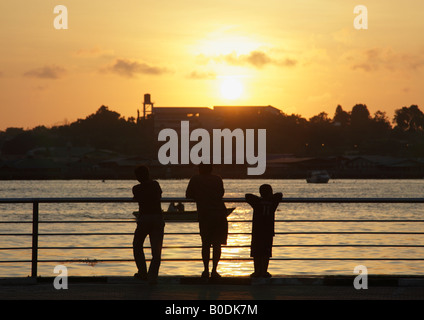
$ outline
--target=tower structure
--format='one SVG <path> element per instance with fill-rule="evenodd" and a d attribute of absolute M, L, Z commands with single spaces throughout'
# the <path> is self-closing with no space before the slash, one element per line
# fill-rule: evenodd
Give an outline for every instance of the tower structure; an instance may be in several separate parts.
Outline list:
<path fill-rule="evenodd" d="M 150 118 L 153 114 L 154 105 L 152 101 L 151 100 L 151 95 L 149 94 L 144 94 L 143 109 L 143 119 L 145 119 Z"/>

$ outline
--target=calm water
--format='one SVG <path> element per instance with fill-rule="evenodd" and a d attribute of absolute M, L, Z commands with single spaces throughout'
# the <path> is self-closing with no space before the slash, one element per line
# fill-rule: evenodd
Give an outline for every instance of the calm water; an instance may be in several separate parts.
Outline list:
<path fill-rule="evenodd" d="M 424 235 L 348 235 L 308 234 L 304 235 L 277 235 L 274 240 L 273 258 L 424 258 L 424 248 L 410 247 L 404 248 L 382 247 L 278 247 L 278 245 L 343 245 L 352 244 L 373 245 L 377 244 L 392 245 L 424 245 Z M 424 180 L 333 180 L 326 184 L 308 184 L 303 180 L 225 180 L 224 184 L 226 191 L 225 197 L 243 197 L 246 192 L 258 194 L 258 187 L 263 183 L 270 183 L 276 191 L 282 191 L 285 197 L 424 197 Z M 39 237 L 39 247 L 65 247 L 104 246 L 125 247 L 125 249 L 106 249 L 92 250 L 78 249 L 66 250 L 56 249 L 52 250 L 40 249 L 39 260 L 72 260 L 83 259 L 87 262 L 64 263 L 70 276 L 112 275 L 131 276 L 136 270 L 134 262 L 95 263 L 94 259 L 132 259 L 132 235 L 108 236 L 52 236 Z M 127 220 L 131 223 L 103 224 L 40 224 L 40 233 L 78 232 L 112 232 L 133 233 L 136 224 L 132 222 L 132 212 L 138 208 L 135 203 L 123 204 L 40 204 L 40 221 L 57 220 Z M 276 215 L 277 219 L 293 220 L 302 219 L 423 219 L 424 204 L 280 204 Z M 23 197 L 131 197 L 131 188 L 136 182 L 127 180 L 109 181 L 68 180 L 64 181 L 0 181 L 0 198 Z M 353 268 L 359 264 L 366 265 L 370 274 L 424 274 L 424 263 L 420 261 L 375 261 L 365 260 L 341 261 L 273 260 L 268 271 L 275 275 L 342 274 L 353 275 Z M 276 224 L 276 232 L 371 231 L 401 231 L 424 232 L 424 223 L 317 223 L 290 222 Z M 229 235 L 228 245 L 241 245 L 241 248 L 224 248 L 222 258 L 249 258 L 251 222 L 232 222 L 228 231 L 246 233 L 242 235 Z M 0 221 L 32 221 L 32 204 L 0 204 Z M 201 275 L 202 262 L 173 262 L 164 261 L 159 272 L 163 275 Z M 254 271 L 251 261 L 220 261 L 219 272 L 223 275 L 247 275 Z M 31 274 L 30 263 L 1 263 L 0 268 L 0 277 L 25 276 Z M 183 197 L 188 180 L 160 180 L 164 197 Z M 196 235 L 165 235 L 164 246 L 200 246 L 200 236 Z M 200 258 L 200 248 L 185 249 L 163 248 L 163 258 Z M 0 248 L 11 247 L 31 247 L 31 237 L 0 236 Z M 237 207 L 228 220 L 249 220 L 253 211 L 244 203 L 229 203 L 226 207 Z M 0 250 L 0 260 L 31 260 L 31 250 Z M 164 232 L 198 232 L 197 223 L 168 223 Z M 0 224 L 0 233 L 31 233 L 31 224 Z M 56 263 L 40 263 L 38 269 L 41 276 L 55 276 L 53 270 Z M 186 204 L 187 209 L 194 208 L 194 204 Z M 148 248 L 145 256 L 150 257 Z M 164 210 L 169 204 L 163 204 Z"/>

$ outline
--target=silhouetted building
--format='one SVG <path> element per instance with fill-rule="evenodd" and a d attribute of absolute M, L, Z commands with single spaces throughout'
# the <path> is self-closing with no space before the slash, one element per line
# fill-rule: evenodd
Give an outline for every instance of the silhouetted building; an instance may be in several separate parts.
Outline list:
<path fill-rule="evenodd" d="M 175 129 L 178 133 L 181 125 L 181 121 L 190 121 L 190 130 L 198 128 L 203 128 L 209 131 L 225 127 L 226 120 L 231 119 L 237 121 L 243 118 L 249 117 L 253 119 L 261 114 L 266 114 L 275 115 L 280 114 L 280 110 L 270 106 L 228 106 L 216 106 L 212 109 L 207 107 L 155 107 L 153 113 L 155 135 L 157 135 L 159 131 L 165 128 Z"/>
<path fill-rule="evenodd" d="M 180 129 L 181 121 L 190 121 L 190 129 L 201 128 L 208 130 L 215 128 L 219 128 L 221 126 L 222 122 L 217 118 L 212 109 L 205 107 L 155 107 L 153 115 L 154 117 L 154 129 L 156 136 L 160 130 L 167 128 L 173 129 L 178 132 Z"/>

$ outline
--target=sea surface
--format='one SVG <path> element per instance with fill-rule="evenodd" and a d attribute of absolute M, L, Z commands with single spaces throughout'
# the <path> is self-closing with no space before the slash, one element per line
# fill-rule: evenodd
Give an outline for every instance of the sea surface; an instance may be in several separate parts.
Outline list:
<path fill-rule="evenodd" d="M 269 268 L 272 275 L 353 275 L 355 266 L 364 265 L 369 274 L 424 274 L 424 261 L 392 260 L 395 259 L 424 259 L 424 234 L 318 234 L 323 232 L 424 232 L 424 222 L 304 222 L 276 222 L 273 255 Z M 55 276 L 54 267 L 59 264 L 67 266 L 69 276 L 132 276 L 137 270 L 133 261 L 132 246 L 133 233 L 136 225 L 132 214 L 137 208 L 137 203 L 42 203 L 39 208 L 41 221 L 80 221 L 76 223 L 40 223 L 39 260 L 58 260 L 62 262 L 39 262 L 37 273 L 41 276 Z M 270 183 L 275 192 L 283 192 L 284 197 L 370 197 L 383 198 L 400 197 L 413 198 L 424 196 L 424 180 L 332 180 L 327 184 L 309 184 L 304 180 L 224 180 L 225 198 L 244 197 L 245 192 L 257 194 L 261 183 Z M 276 213 L 276 220 L 424 220 L 424 204 L 317 204 L 281 203 Z M 49 181 L 0 181 L 0 198 L 67 197 L 132 197 L 131 190 L 136 181 L 126 180 L 53 180 Z M 200 240 L 197 223 L 175 223 L 167 222 L 165 233 L 189 233 L 184 235 L 178 234 L 166 234 L 164 238 L 163 261 L 160 270 L 160 275 L 200 275 L 202 271 Z M 226 203 L 227 207 L 236 207 L 230 217 L 228 245 L 222 249 L 222 259 L 250 259 L 251 209 L 249 205 L 242 203 Z M 0 223 L 0 261 L 31 260 L 31 236 L 4 235 L 4 234 L 31 233 L 31 224 Z M 32 204 L 0 204 L 0 221 L 32 221 Z M 248 275 L 253 272 L 253 265 L 251 260 L 221 260 L 218 270 L 224 276 Z M 0 267 L 0 277 L 21 277 L 31 275 L 31 263 L 1 262 Z M 164 197 L 184 197 L 188 180 L 159 180 Z M 126 235 L 80 235 L 80 233 L 124 233 Z M 115 223 L 81 223 L 81 221 L 105 221 L 107 220 L 120 221 Z M 98 262 L 113 259 L 130 260 L 125 262 Z M 195 204 L 187 203 L 186 210 L 195 209 Z M 167 259 L 192 259 L 189 261 L 164 261 Z M 385 261 L 367 260 L 371 258 L 393 259 Z M 78 235 L 64 236 L 57 233 L 78 233 Z M 150 259 L 150 248 L 145 248 L 146 257 Z M 103 247 L 100 249 L 82 249 L 78 247 Z M 24 247 L 28 249 L 10 250 L 10 248 Z M 167 209 L 168 203 L 163 203 L 163 210 Z M 338 258 L 345 258 L 354 260 L 332 260 Z M 151 245 L 147 239 L 144 246 Z M 311 260 L 307 259 L 331 259 L 327 260 Z"/>

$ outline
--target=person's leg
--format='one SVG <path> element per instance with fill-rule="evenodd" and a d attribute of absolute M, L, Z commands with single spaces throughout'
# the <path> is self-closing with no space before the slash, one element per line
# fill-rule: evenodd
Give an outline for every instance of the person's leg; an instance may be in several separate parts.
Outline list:
<path fill-rule="evenodd" d="M 261 276 L 262 264 L 261 265 L 262 252 L 260 247 L 259 244 L 257 233 L 252 233 L 251 246 L 251 257 L 253 257 L 254 267 L 254 271 L 251 275 L 251 277 L 256 277 L 256 278 Z"/>
<path fill-rule="evenodd" d="M 268 269 L 270 257 L 268 256 L 263 256 L 261 260 L 262 260 L 261 263 L 262 267 L 261 268 L 261 276 L 264 277 L 269 278 L 273 276 L 268 272 Z"/>
<path fill-rule="evenodd" d="M 254 265 L 254 272 L 249 276 L 254 277 L 259 277 L 260 275 L 260 270 L 261 268 L 260 259 L 256 256 L 253 257 Z"/>
<path fill-rule="evenodd" d="M 218 244 L 213 244 L 213 263 L 212 274 L 211 272 L 212 277 L 220 277 L 220 276 L 217 272 L 217 268 L 219 261 L 221 257 L 221 246 L 218 242 Z"/>
<path fill-rule="evenodd" d="M 201 254 L 204 267 L 204 271 L 202 273 L 202 278 L 209 278 L 209 268 L 210 254 L 210 250 L 211 244 L 209 239 L 210 235 L 210 228 L 208 223 L 200 219 L 199 224 L 199 230 L 201 239 L 202 247 Z"/>
<path fill-rule="evenodd" d="M 164 230 L 164 223 L 160 221 L 152 229 L 149 235 L 150 242 L 151 246 L 152 259 L 149 267 L 148 276 L 149 280 L 154 281 L 157 279 L 161 262 L 161 254 L 163 242 Z"/>
<path fill-rule="evenodd" d="M 272 257 L 273 237 L 270 237 L 266 243 L 265 244 L 264 251 L 264 255 L 262 259 L 262 276 L 268 278 L 272 277 L 272 275 L 268 272 L 268 268 L 270 259 L 270 257 Z"/>
<path fill-rule="evenodd" d="M 202 257 L 204 268 L 204 270 L 202 274 L 202 277 L 209 277 L 209 270 L 210 252 L 210 245 L 208 242 L 202 241 Z"/>
<path fill-rule="evenodd" d="M 135 276 L 140 277 L 145 280 L 147 277 L 147 270 L 145 257 L 143 248 L 145 237 L 146 239 L 147 234 L 146 229 L 145 231 L 143 227 L 140 223 L 137 227 L 134 234 L 133 245 L 133 253 L 138 272 Z"/>

